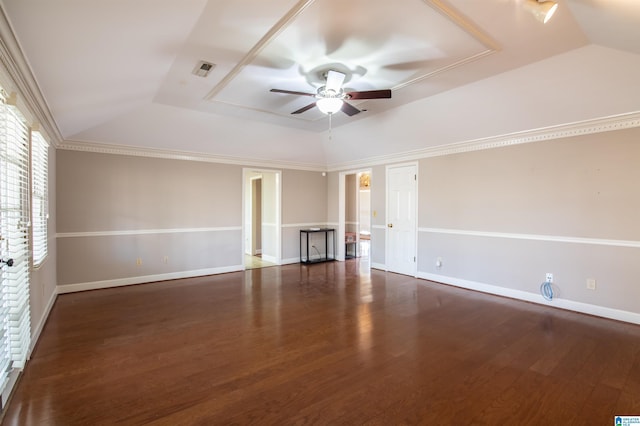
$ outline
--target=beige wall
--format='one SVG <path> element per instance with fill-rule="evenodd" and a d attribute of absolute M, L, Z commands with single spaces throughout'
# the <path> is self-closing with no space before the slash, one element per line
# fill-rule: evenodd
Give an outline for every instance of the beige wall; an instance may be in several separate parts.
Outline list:
<path fill-rule="evenodd" d="M 636 284 L 640 273 L 640 220 L 640 128 L 636 128 L 465 153 L 426 158 L 419 161 L 418 208 L 418 275 L 424 278 L 542 302 L 538 289 L 548 271 L 553 273 L 557 299 L 553 303 L 566 307 L 606 315 L 622 312 L 614 317 L 627 318 L 626 313 L 640 314 L 640 287 Z M 386 165 L 372 167 L 371 209 L 372 216 L 371 265 L 385 269 Z M 329 218 L 337 218 L 338 172 L 332 172 L 329 190 Z M 596 291 L 586 289 L 586 279 L 596 279 Z M 436 267 L 437 258 L 442 258 L 442 267 Z"/>
<path fill-rule="evenodd" d="M 57 203 L 58 229 L 58 286 L 94 283 L 116 283 L 120 280 L 169 277 L 173 274 L 222 271 L 242 265 L 241 245 L 242 205 L 242 168 L 238 166 L 174 160 L 68 151 L 58 152 Z"/>
<path fill-rule="evenodd" d="M 358 206 L 358 182 L 356 174 L 350 174 L 345 176 L 345 219 L 346 223 L 345 228 L 345 232 L 357 232 L 358 212 L 357 208 Z"/>
<path fill-rule="evenodd" d="M 189 161 L 185 161 L 70 151 L 59 152 L 58 185 L 58 233 L 105 231 L 117 231 L 149 229 L 220 227 L 241 226 L 242 168 L 238 166 Z"/>
<path fill-rule="evenodd" d="M 293 170 L 283 170 L 283 176 L 282 213 L 283 217 L 282 221 L 283 227 L 282 233 L 283 249 L 282 257 L 285 262 L 293 262 L 298 260 L 300 255 L 300 230 L 316 226 L 326 226 L 328 220 L 327 216 L 328 186 L 328 176 L 323 176 L 321 172 Z"/>
<path fill-rule="evenodd" d="M 640 128 L 588 135 L 420 160 L 419 205 L 419 271 L 449 280 L 463 280 L 537 294 L 547 272 L 553 273 L 559 298 L 624 311 L 639 313 L 640 287 L 636 284 L 640 273 L 640 248 L 625 247 L 618 240 L 640 241 L 640 235 L 640 143 Z M 589 277 L 597 280 L 596 291 L 586 289 L 586 281 Z M 442 257 L 442 267 L 435 266 L 438 257 Z"/>
<path fill-rule="evenodd" d="M 327 174 L 326 180 L 327 182 L 327 194 L 328 198 L 327 203 L 327 221 L 330 223 L 338 223 L 339 219 L 339 172 L 331 172 Z"/>
<path fill-rule="evenodd" d="M 420 162 L 420 227 L 457 228 L 473 230 L 524 233 L 627 240 L 640 240 L 640 192 L 637 187 L 640 182 L 640 129 L 597 134 L 426 159 Z"/>
<path fill-rule="evenodd" d="M 58 284 L 62 291 L 67 291 L 167 278 L 242 269 L 242 166 L 60 150 L 58 154 L 59 160 L 57 188 L 58 198 Z M 297 259 L 299 255 L 299 224 L 326 224 L 327 184 L 320 172 L 284 170 L 282 174 L 282 259 Z M 275 180 L 275 174 L 265 173 L 262 181 L 263 201 L 269 186 L 269 175 Z M 266 208 L 262 222 L 275 222 L 277 218 Z M 267 248 L 263 239 L 263 253 Z"/>
<path fill-rule="evenodd" d="M 637 245 L 625 246 L 624 241 L 639 242 L 640 230 L 636 217 L 640 217 L 640 168 L 636 166 L 640 155 L 640 128 L 423 159 L 419 161 L 418 275 L 451 283 L 470 282 L 536 295 L 547 271 L 554 274 L 558 298 L 605 308 L 638 313 L 635 301 L 640 299 L 640 290 L 633 280 L 640 274 Z M 237 166 L 62 151 L 58 153 L 58 252 L 58 284 L 115 280 L 139 275 L 146 276 L 183 271 L 232 267 L 240 262 L 242 168 Z M 338 171 L 325 176 L 318 172 L 282 170 L 282 259 L 291 261 L 299 257 L 299 229 L 338 221 Z M 371 209 L 372 213 L 372 265 L 385 267 L 385 165 L 372 167 Z M 140 235 L 135 230 L 160 229 L 207 228 L 201 232 Z M 586 290 L 586 279 L 596 279 L 597 291 Z M 135 265 L 136 258 L 143 257 L 143 265 Z M 442 267 L 436 267 L 436 258 L 442 258 Z"/>
<path fill-rule="evenodd" d="M 282 220 L 283 224 L 314 223 L 323 223 L 327 221 L 327 177 L 316 171 L 284 170 L 282 187 L 283 189 L 282 201 L 283 205 Z"/>

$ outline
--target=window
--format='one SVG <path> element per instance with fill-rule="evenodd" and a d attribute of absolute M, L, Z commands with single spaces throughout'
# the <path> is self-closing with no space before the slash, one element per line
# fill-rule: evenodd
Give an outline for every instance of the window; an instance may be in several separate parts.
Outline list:
<path fill-rule="evenodd" d="M 31 137 L 31 162 L 32 184 L 32 254 L 34 267 L 39 266 L 43 262 L 47 255 L 48 249 L 48 236 L 47 232 L 48 212 L 48 144 L 39 132 L 32 132 Z"/>
<path fill-rule="evenodd" d="M 8 105 L 0 91 L 0 257 L 3 262 L 0 268 L 0 391 L 5 389 L 10 372 L 23 368 L 28 354 L 30 342 L 29 279 L 29 218 L 30 214 L 29 203 L 30 198 L 29 177 L 29 131 L 23 117 L 15 107 Z M 10 258 L 13 262 L 11 266 L 7 264 Z"/>

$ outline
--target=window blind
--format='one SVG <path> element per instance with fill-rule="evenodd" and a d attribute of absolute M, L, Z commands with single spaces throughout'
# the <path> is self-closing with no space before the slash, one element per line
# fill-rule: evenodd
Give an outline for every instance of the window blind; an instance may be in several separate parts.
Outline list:
<path fill-rule="evenodd" d="M 32 210 L 32 256 L 34 267 L 38 266 L 43 262 L 47 255 L 48 251 L 48 236 L 47 232 L 48 214 L 48 144 L 40 132 L 31 132 L 31 163 L 32 185 L 32 196 L 31 200 Z"/>
<path fill-rule="evenodd" d="M 8 375 L 12 370 L 23 368 L 27 358 L 30 342 L 29 281 L 29 197 L 30 193 L 29 182 L 29 131 L 23 118 L 16 108 L 7 104 L 0 97 L 0 258 L 4 260 L 13 259 L 13 266 L 3 264 L 0 268 L 0 369 L 0 390 L 5 388 Z"/>

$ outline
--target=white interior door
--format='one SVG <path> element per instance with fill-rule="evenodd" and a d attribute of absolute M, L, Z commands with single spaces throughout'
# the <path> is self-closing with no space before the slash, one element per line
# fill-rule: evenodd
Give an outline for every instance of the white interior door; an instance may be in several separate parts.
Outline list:
<path fill-rule="evenodd" d="M 417 271 L 416 264 L 417 196 L 417 165 L 391 166 L 387 167 L 387 214 L 386 263 L 388 271 L 415 276 Z"/>

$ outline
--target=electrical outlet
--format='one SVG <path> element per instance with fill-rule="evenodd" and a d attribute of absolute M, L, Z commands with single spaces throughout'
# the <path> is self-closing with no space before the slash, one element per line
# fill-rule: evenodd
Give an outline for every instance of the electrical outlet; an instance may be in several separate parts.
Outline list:
<path fill-rule="evenodd" d="M 592 278 L 588 278 L 590 279 L 587 279 L 586 284 L 587 289 L 592 290 L 596 290 L 596 280 Z"/>
<path fill-rule="evenodd" d="M 136 260 L 136 264 L 137 266 L 141 266 L 142 264 L 142 260 L 141 258 L 137 258 Z"/>
<path fill-rule="evenodd" d="M 553 283 L 553 274 L 551 273 L 546 273 L 545 282 L 548 282 Z"/>
<path fill-rule="evenodd" d="M 439 268 L 443 267 L 442 266 L 442 257 L 437 257 L 436 263 L 436 267 Z"/>
<path fill-rule="evenodd" d="M 164 264 L 167 264 L 169 259 L 169 257 L 165 255 L 162 260 Z"/>

